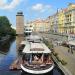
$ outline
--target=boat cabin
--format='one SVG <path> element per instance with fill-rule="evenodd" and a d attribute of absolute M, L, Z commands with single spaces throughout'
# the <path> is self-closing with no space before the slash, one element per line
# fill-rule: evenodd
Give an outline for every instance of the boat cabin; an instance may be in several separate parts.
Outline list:
<path fill-rule="evenodd" d="M 23 63 L 25 67 L 31 68 L 30 67 L 34 69 L 36 68 L 36 69 L 42 68 L 43 69 L 43 68 L 46 68 L 53 63 L 50 56 L 50 53 L 51 53 L 50 49 L 44 43 L 32 43 L 32 42 L 29 42 L 30 43 L 25 46 L 24 50 L 23 50 L 23 57 L 22 57 Z M 44 67 L 42 68 L 42 67 Z"/>

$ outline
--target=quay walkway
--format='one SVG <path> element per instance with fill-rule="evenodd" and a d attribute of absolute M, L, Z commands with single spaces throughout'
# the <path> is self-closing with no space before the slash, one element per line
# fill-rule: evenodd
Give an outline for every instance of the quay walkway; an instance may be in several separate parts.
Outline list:
<path fill-rule="evenodd" d="M 62 69 L 63 72 L 66 73 L 65 75 L 75 75 L 75 50 L 73 51 L 73 54 L 71 52 L 68 52 L 68 48 L 67 47 L 59 46 L 59 45 L 58 46 L 56 45 L 56 46 L 54 46 L 54 51 L 59 54 L 58 55 L 60 57 L 60 59 L 62 59 L 68 63 L 64 66 L 55 60 L 56 62 L 59 66 L 60 69 Z M 58 39 L 58 40 L 60 39 L 60 40 L 63 40 L 63 41 L 67 39 L 66 37 L 63 37 L 63 36 L 61 37 L 59 35 L 45 34 L 44 33 L 42 34 L 40 33 L 39 35 L 45 38 L 48 38 L 46 39 L 47 41 L 52 41 L 52 43 L 54 43 L 55 44 L 55 41 L 53 39 Z M 53 38 L 53 39 L 50 38 Z M 63 66 L 63 67 L 62 66 Z M 66 73 L 67 72 L 67 73 Z"/>
<path fill-rule="evenodd" d="M 52 55 L 53 60 L 54 60 L 57 65 L 65 75 L 72 75 L 72 73 L 67 69 L 65 68 L 67 67 L 65 67 L 58 61 L 54 55 Z"/>

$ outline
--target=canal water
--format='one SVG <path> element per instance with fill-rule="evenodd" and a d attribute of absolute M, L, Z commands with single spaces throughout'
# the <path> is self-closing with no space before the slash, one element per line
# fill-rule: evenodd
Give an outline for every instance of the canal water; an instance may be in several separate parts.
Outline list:
<path fill-rule="evenodd" d="M 16 36 L 16 40 L 10 40 L 3 42 L 5 43 L 0 43 L 0 75 L 32 75 L 30 74 L 29 74 L 21 72 L 21 70 L 19 71 L 11 71 L 10 72 L 9 67 L 14 60 L 18 57 L 20 53 L 19 52 L 17 49 L 18 48 L 21 41 L 24 40 L 24 37 L 19 37 L 21 36 L 17 37 Z M 51 72 L 46 74 L 47 75 L 64 75 L 56 65 L 55 66 L 55 67 L 52 72 L 51 74 Z"/>

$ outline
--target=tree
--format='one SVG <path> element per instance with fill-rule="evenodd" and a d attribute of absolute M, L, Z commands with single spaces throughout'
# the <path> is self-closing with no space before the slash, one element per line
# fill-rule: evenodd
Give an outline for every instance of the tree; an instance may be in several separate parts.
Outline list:
<path fill-rule="evenodd" d="M 6 16 L 0 16 L 0 36 L 4 36 L 14 34 L 16 34 L 15 29 L 14 31 L 11 27 L 11 24 L 9 20 Z"/>

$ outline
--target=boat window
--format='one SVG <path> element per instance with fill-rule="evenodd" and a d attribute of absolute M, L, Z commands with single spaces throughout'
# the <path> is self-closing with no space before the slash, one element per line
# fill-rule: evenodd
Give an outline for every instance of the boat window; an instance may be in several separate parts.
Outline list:
<path fill-rule="evenodd" d="M 49 54 L 44 54 L 44 58 L 45 56 L 46 58 L 49 57 Z"/>
<path fill-rule="evenodd" d="M 22 60 L 23 59 L 24 60 L 29 61 L 30 57 L 30 54 L 23 54 Z"/>

